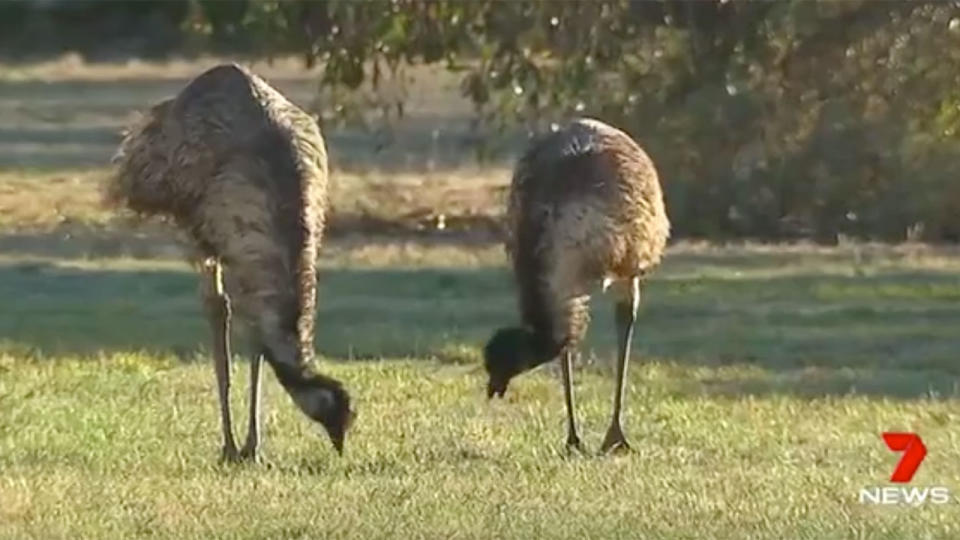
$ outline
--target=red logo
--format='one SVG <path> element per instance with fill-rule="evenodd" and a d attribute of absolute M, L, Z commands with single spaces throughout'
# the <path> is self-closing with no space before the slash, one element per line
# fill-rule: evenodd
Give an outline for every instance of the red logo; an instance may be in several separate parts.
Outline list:
<path fill-rule="evenodd" d="M 891 482 L 900 483 L 906 483 L 910 481 L 927 454 L 927 450 L 920 437 L 916 433 L 894 432 L 884 432 L 882 436 L 886 444 L 892 451 L 904 453 L 890 477 Z"/>

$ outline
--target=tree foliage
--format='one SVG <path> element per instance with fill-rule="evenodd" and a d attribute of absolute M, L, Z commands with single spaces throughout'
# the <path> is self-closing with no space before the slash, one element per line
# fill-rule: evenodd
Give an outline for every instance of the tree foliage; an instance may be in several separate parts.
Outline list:
<path fill-rule="evenodd" d="M 813 237 L 827 241 L 843 234 L 886 239 L 922 238 L 956 240 L 960 235 L 960 156 L 956 139 L 960 129 L 960 12 L 956 4 L 913 2 L 763 2 L 729 1 L 667 2 L 430 1 L 355 2 L 330 0 L 326 2 L 276 2 L 292 33 L 281 36 L 311 60 L 323 62 L 325 88 L 355 89 L 365 83 L 375 87 L 405 65 L 439 63 L 462 73 L 462 90 L 474 104 L 480 121 L 495 132 L 520 127 L 537 132 L 574 115 L 592 115 L 623 127 L 643 142 L 659 165 L 678 233 L 705 236 Z M 331 105 L 339 111 L 348 110 L 335 100 Z"/>
<path fill-rule="evenodd" d="M 841 234 L 892 240 L 918 237 L 930 240 L 960 239 L 960 84 L 960 9 L 956 3 L 792 0 L 609 1 L 385 0 L 183 0 L 162 9 L 185 33 L 202 35 L 207 47 L 265 55 L 294 53 L 323 68 L 321 86 L 326 120 L 360 120 L 370 109 L 390 117 L 403 116 L 405 67 L 433 63 L 461 74 L 463 95 L 474 104 L 478 123 L 491 135 L 520 131 L 538 132 L 575 115 L 595 116 L 619 126 L 638 138 L 658 164 L 677 233 L 698 236 L 811 237 L 829 241 Z M 397 88 L 401 91 L 357 92 L 357 88 Z M 2 9 L 16 12 L 16 3 Z"/>

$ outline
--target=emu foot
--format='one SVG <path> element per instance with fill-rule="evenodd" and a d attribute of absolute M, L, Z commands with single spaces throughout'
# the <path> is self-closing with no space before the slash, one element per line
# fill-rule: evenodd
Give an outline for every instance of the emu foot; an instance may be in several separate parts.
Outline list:
<path fill-rule="evenodd" d="M 245 445 L 240 451 L 238 457 L 240 461 L 261 465 L 264 461 L 262 454 L 257 447 L 250 445 Z"/>
<path fill-rule="evenodd" d="M 624 436 L 621 428 L 619 424 L 612 424 L 608 430 L 601 447 L 600 452 L 604 454 L 622 454 L 629 453 L 631 449 Z"/>
<path fill-rule="evenodd" d="M 220 463 L 236 463 L 240 461 L 240 455 L 234 445 L 223 445 L 221 452 Z"/>
<path fill-rule="evenodd" d="M 568 436 L 566 443 L 565 448 L 567 455 L 581 454 L 580 455 L 586 454 L 586 450 L 579 437 L 576 434 Z"/>

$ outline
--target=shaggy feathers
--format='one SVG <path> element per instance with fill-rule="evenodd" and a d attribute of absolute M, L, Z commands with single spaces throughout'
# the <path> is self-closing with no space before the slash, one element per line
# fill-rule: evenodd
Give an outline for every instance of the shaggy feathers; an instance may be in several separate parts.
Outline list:
<path fill-rule="evenodd" d="M 562 352 L 576 347 L 583 338 L 589 322 L 588 301 L 591 286 L 604 280 L 625 281 L 647 273 L 659 264 L 670 230 L 656 170 L 648 155 L 624 132 L 593 119 L 579 119 L 560 130 L 536 139 L 518 161 L 513 175 L 507 209 L 507 249 L 516 281 L 523 329 L 500 329 L 488 345 L 484 361 L 491 379 L 488 391 L 501 394 L 511 376 L 556 358 Z M 511 347 L 504 346 L 505 336 L 510 336 Z"/>
<path fill-rule="evenodd" d="M 107 198 L 142 214 L 168 216 L 191 237 L 199 252 L 197 258 L 213 258 L 224 264 L 226 288 L 234 311 L 251 326 L 255 340 L 265 348 L 267 359 L 294 400 L 313 418 L 324 412 L 305 408 L 304 388 L 312 388 L 324 397 L 320 402 L 336 402 L 345 423 L 349 422 L 349 399 L 338 382 L 309 373 L 307 366 L 312 358 L 316 293 L 316 261 L 323 231 L 327 201 L 328 165 L 324 141 L 315 120 L 255 75 L 236 65 L 221 65 L 199 75 L 176 96 L 155 106 L 127 133 L 114 160 L 118 170 L 107 186 Z"/>

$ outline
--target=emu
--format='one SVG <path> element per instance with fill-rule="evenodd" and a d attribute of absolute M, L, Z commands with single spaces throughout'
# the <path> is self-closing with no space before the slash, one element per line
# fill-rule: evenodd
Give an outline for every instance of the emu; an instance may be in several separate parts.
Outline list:
<path fill-rule="evenodd" d="M 503 396 L 512 377 L 560 357 L 567 418 L 567 449 L 583 450 L 576 423 L 571 374 L 573 357 L 589 322 L 588 304 L 591 288 L 598 283 L 616 290 L 615 318 L 619 340 L 612 419 L 601 446 L 601 452 L 630 450 L 621 425 L 627 367 L 634 324 L 643 281 L 660 262 L 670 230 L 657 173 L 651 159 L 626 133 L 594 119 L 578 119 L 564 128 L 537 138 L 518 161 L 513 174 L 508 200 L 506 245 L 517 287 L 522 326 L 501 328 L 488 341 L 484 349 L 484 365 L 488 375 L 487 397 Z"/>
<path fill-rule="evenodd" d="M 316 290 L 316 261 L 321 242 L 327 204 L 328 163 L 324 141 L 316 121 L 257 76 L 236 64 L 216 66 L 195 78 L 175 97 L 158 103 L 127 132 L 115 156 L 116 171 L 107 183 L 107 200 L 143 215 L 169 218 L 192 242 L 192 262 L 199 268 L 206 316 L 212 331 L 212 347 L 223 435 L 222 458 L 227 461 L 260 461 L 261 423 L 261 364 L 265 358 L 292 400 L 306 415 L 324 427 L 338 453 L 342 453 L 346 433 L 354 417 L 348 393 L 339 381 L 311 370 Z M 230 407 L 231 318 L 234 313 L 249 327 L 253 349 L 248 430 L 244 446 L 238 451 L 233 435 Z"/>

